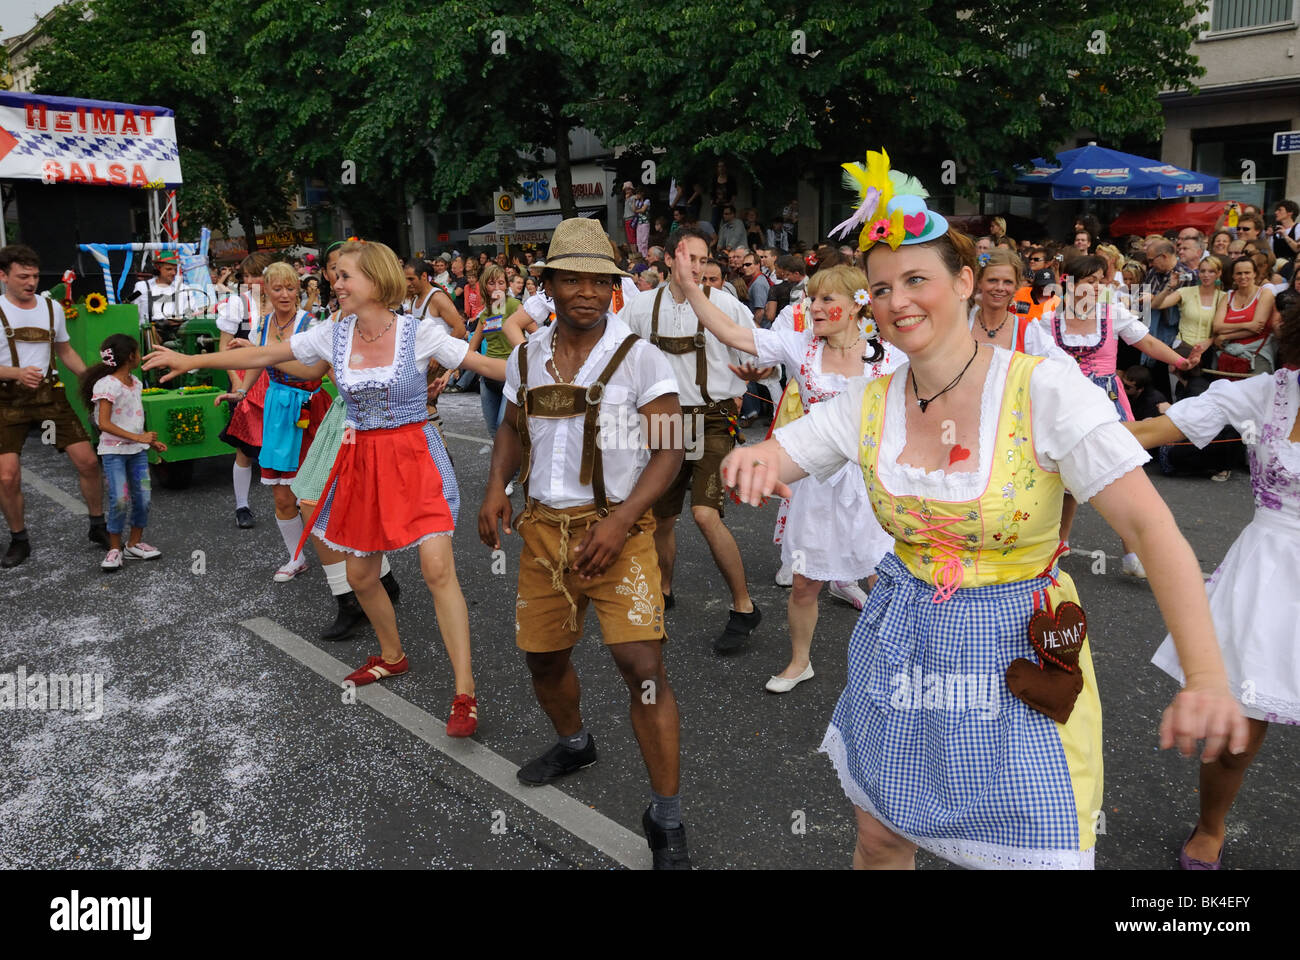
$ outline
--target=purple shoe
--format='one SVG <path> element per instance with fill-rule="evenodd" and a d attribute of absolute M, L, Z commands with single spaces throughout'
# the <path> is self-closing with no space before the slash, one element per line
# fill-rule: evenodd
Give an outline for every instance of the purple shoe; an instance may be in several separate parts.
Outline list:
<path fill-rule="evenodd" d="M 1221 845 L 1219 857 L 1212 861 L 1204 861 L 1189 857 L 1186 851 L 1186 846 L 1196 834 L 1197 828 L 1195 824 L 1191 831 L 1181 847 L 1178 860 L 1180 868 L 1184 870 L 1220 870 L 1223 850 Z"/>

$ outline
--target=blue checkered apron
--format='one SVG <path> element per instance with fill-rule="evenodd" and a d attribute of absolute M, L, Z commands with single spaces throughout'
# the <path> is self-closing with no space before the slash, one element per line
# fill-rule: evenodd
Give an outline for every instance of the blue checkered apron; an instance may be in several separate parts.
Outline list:
<path fill-rule="evenodd" d="M 895 831 L 950 860 L 972 866 L 1058 866 L 1091 864 L 1091 853 L 1079 854 L 1079 823 L 1069 770 L 1055 723 L 1012 695 L 1004 682 L 1007 666 L 1019 656 L 1037 662 L 1028 638 L 1028 623 L 1034 608 L 1034 593 L 1052 585 L 1048 578 L 960 589 L 946 602 L 933 603 L 934 585 L 916 578 L 892 552 L 878 566 L 879 579 L 850 637 L 847 685 L 836 706 L 822 749 L 832 756 L 849 799 Z M 991 697 L 976 704 L 972 695 L 928 707 L 912 688 L 928 675 L 978 677 Z"/>

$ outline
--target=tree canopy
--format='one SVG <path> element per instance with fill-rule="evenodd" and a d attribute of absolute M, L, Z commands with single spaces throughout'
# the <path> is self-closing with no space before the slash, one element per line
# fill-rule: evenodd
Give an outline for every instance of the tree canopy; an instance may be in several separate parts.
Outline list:
<path fill-rule="evenodd" d="M 293 182 L 318 177 L 364 232 L 395 236 L 411 196 L 440 207 L 459 197 L 487 195 L 537 171 L 545 150 L 556 150 L 558 192 L 569 216 L 567 134 L 586 126 L 606 144 L 658 161 L 663 175 L 680 175 L 722 156 L 768 183 L 850 159 L 879 146 L 930 183 L 945 160 L 961 171 L 954 189 L 969 195 L 993 184 L 993 171 L 1044 153 L 1082 127 L 1113 143 L 1136 134 L 1156 139 L 1164 127 L 1157 93 L 1189 86 L 1201 72 L 1192 53 L 1193 21 L 1204 0 L 1090 0 L 1046 9 L 1035 0 L 879 0 L 851 5 L 835 0 L 689 0 L 668 6 L 616 0 L 371 0 L 369 8 L 344 0 L 157 0 L 144 13 L 134 0 L 78 0 L 58 9 L 46 25 L 54 42 L 36 52 L 40 92 L 165 105 L 176 110 L 185 181 L 181 211 L 187 222 L 224 226 L 233 211 L 270 225 L 283 217 Z"/>

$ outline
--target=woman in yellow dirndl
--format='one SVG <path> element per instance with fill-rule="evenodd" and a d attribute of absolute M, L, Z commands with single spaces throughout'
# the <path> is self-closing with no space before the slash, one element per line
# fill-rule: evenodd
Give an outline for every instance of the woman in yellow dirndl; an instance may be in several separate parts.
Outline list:
<path fill-rule="evenodd" d="M 1247 726 L 1229 691 L 1197 560 L 1141 468 L 1148 458 L 1118 420 L 1113 405 L 1072 364 L 977 343 L 966 320 L 976 257 L 970 240 L 925 206 L 921 184 L 889 168 L 883 151 L 845 168 L 861 185 L 862 204 L 845 229 L 859 225 L 879 332 L 911 359 L 892 375 L 857 384 L 757 445 L 736 450 L 724 462 L 723 479 L 753 504 L 805 475 L 827 478 L 849 460 L 860 463 L 877 520 L 896 540 L 850 639 L 848 679 L 823 743 L 857 812 L 858 837 L 853 863 L 859 868 L 911 868 L 917 846 L 971 867 L 1090 868 L 1094 862 L 1094 817 L 1102 796 L 1101 713 L 1085 622 L 1073 581 L 1057 566 L 1063 491 L 1092 502 L 1116 531 L 1137 546 L 1189 680 L 1163 715 L 1160 742 L 1190 755 L 1202 738 L 1206 759 L 1247 746 Z"/>

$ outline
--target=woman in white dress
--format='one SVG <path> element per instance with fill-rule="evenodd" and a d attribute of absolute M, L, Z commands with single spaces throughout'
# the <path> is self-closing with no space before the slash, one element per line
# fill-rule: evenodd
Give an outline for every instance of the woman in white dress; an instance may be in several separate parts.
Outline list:
<path fill-rule="evenodd" d="M 1228 813 L 1248 767 L 1261 746 L 1269 723 L 1300 726 L 1300 592 L 1295 588 L 1300 562 L 1300 389 L 1296 367 L 1300 364 L 1300 304 L 1286 309 L 1278 335 L 1278 370 L 1273 375 L 1213 383 L 1207 392 L 1175 403 L 1164 416 L 1127 425 L 1146 448 L 1186 439 L 1203 448 L 1227 425 L 1238 429 L 1247 445 L 1256 511 L 1206 585 L 1212 615 L 1230 684 L 1250 725 L 1250 742 L 1245 754 L 1221 754 L 1216 761 L 1201 765 L 1199 788 L 1200 817 L 1178 853 L 1182 869 L 1220 869 Z M 1181 682 L 1185 678 L 1168 636 L 1153 657 L 1153 663 Z"/>
<path fill-rule="evenodd" d="M 785 326 L 768 329 L 742 328 L 710 302 L 699 287 L 686 291 L 691 306 L 706 328 L 727 346 L 755 356 L 759 367 L 782 363 L 798 384 L 804 412 L 846 390 L 851 378 L 878 377 L 898 367 L 905 359 L 899 350 L 882 345 L 867 317 L 866 275 L 855 268 L 841 265 L 818 271 L 808 282 L 812 323 L 800 331 Z M 818 597 L 826 582 L 852 583 L 870 575 L 893 544 L 873 516 L 861 470 L 849 463 L 833 477 L 824 482 L 809 478 L 793 484 L 788 510 L 783 512 L 784 529 L 778 529 L 783 565 L 793 572 L 792 590 L 787 607 L 792 653 L 786 668 L 768 680 L 766 690 L 783 694 L 814 675 L 809 653 L 818 617 Z M 679 249 L 680 269 L 688 270 L 687 255 Z"/>

